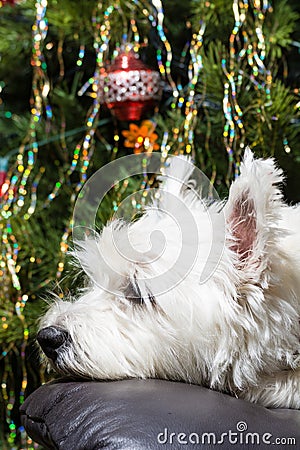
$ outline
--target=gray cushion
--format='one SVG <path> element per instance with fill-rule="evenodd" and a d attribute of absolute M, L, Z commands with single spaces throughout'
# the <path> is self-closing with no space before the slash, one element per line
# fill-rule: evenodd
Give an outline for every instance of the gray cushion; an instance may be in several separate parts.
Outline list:
<path fill-rule="evenodd" d="M 281 409 L 271 410 L 203 387 L 181 383 L 157 380 L 129 380 L 109 382 L 59 380 L 53 383 L 43 385 L 27 398 L 21 409 L 22 422 L 31 437 L 47 449 L 76 450 L 116 449 L 127 450 L 219 448 L 225 449 L 258 448 L 270 448 L 270 444 L 282 443 L 275 448 L 300 448 L 300 411 Z M 292 447 L 286 444 L 292 438 Z"/>

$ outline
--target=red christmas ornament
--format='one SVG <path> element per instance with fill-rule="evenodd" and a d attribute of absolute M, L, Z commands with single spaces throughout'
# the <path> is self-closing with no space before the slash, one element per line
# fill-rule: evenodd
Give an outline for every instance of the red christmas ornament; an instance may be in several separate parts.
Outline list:
<path fill-rule="evenodd" d="M 0 157 L 0 197 L 2 197 L 6 191 L 6 184 L 4 189 L 4 184 L 6 180 L 7 173 L 8 167 L 8 159 L 4 157 Z"/>
<path fill-rule="evenodd" d="M 153 110 L 155 106 L 161 98 L 161 85 L 159 73 L 147 67 L 143 62 L 139 60 L 137 54 L 131 51 L 122 51 L 108 68 L 105 74 L 101 75 L 101 81 L 103 92 L 103 98 L 106 105 L 119 121 L 137 121 L 141 119 L 146 112 Z"/>
<path fill-rule="evenodd" d="M 0 189 L 1 189 L 3 184 L 4 184 L 6 178 L 7 172 L 0 170 Z"/>
<path fill-rule="evenodd" d="M 16 1 L 14 0 L 0 0 L 0 5 L 2 4 L 3 7 L 5 4 L 9 4 L 14 5 L 16 4 Z"/>

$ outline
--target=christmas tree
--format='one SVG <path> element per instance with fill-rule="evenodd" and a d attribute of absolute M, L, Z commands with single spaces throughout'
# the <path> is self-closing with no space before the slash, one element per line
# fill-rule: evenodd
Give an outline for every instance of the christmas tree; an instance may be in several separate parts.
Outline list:
<path fill-rule="evenodd" d="M 226 196 L 229 184 L 239 173 L 239 165 L 245 147 L 249 144 L 257 155 L 274 155 L 287 173 L 286 197 L 290 201 L 298 201 L 297 183 L 300 158 L 300 148 L 297 144 L 300 129 L 299 112 L 300 102 L 297 75 L 299 67 L 297 26 L 299 22 L 299 5 L 293 0 L 266 0 L 160 1 L 128 0 L 79 2 L 71 0 L 0 1 L 0 212 L 1 251 L 0 256 L 0 342 L 2 355 L 0 367 L 1 385 L 1 448 L 37 448 L 21 428 L 18 409 L 25 397 L 48 377 L 40 363 L 34 340 L 38 319 L 46 308 L 47 291 L 53 290 L 63 297 L 65 292 L 75 290 L 80 282 L 69 269 L 67 251 L 72 244 L 72 213 L 77 196 L 85 182 L 94 172 L 116 158 L 130 154 L 160 152 L 162 164 L 169 154 L 190 154 L 197 165 L 209 177 L 221 196 Z M 110 218 L 124 197 L 141 189 L 147 194 L 153 180 L 144 175 L 115 185 L 103 202 L 98 215 L 99 227 Z M 133 207 L 139 212 L 143 198 L 134 200 Z"/>

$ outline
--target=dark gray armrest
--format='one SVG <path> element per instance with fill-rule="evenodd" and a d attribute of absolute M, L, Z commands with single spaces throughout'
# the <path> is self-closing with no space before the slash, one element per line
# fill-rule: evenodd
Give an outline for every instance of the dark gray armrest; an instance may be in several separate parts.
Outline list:
<path fill-rule="evenodd" d="M 277 443 L 275 439 L 281 439 L 281 445 L 276 445 L 276 448 L 300 448 L 300 411 L 279 409 L 271 410 L 198 386 L 159 380 L 130 380 L 110 382 L 68 381 L 60 380 L 41 387 L 28 397 L 21 408 L 22 422 L 31 437 L 48 449 L 75 450 L 118 449 L 122 450 L 179 449 L 220 448 L 224 449 L 235 448 L 271 448 L 270 444 Z M 297 443 L 290 447 L 284 439 L 293 438 Z M 248 447 L 252 442 L 260 445 Z M 246 438 L 249 443 L 245 446 Z"/>

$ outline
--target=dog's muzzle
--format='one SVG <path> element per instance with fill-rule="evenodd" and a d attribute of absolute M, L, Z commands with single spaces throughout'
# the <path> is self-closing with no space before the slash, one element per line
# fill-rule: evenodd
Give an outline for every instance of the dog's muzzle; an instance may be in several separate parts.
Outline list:
<path fill-rule="evenodd" d="M 59 327 L 50 326 L 40 330 L 37 335 L 37 340 L 43 351 L 47 357 L 55 361 L 61 348 L 70 341 L 70 337 L 68 332 Z"/>

